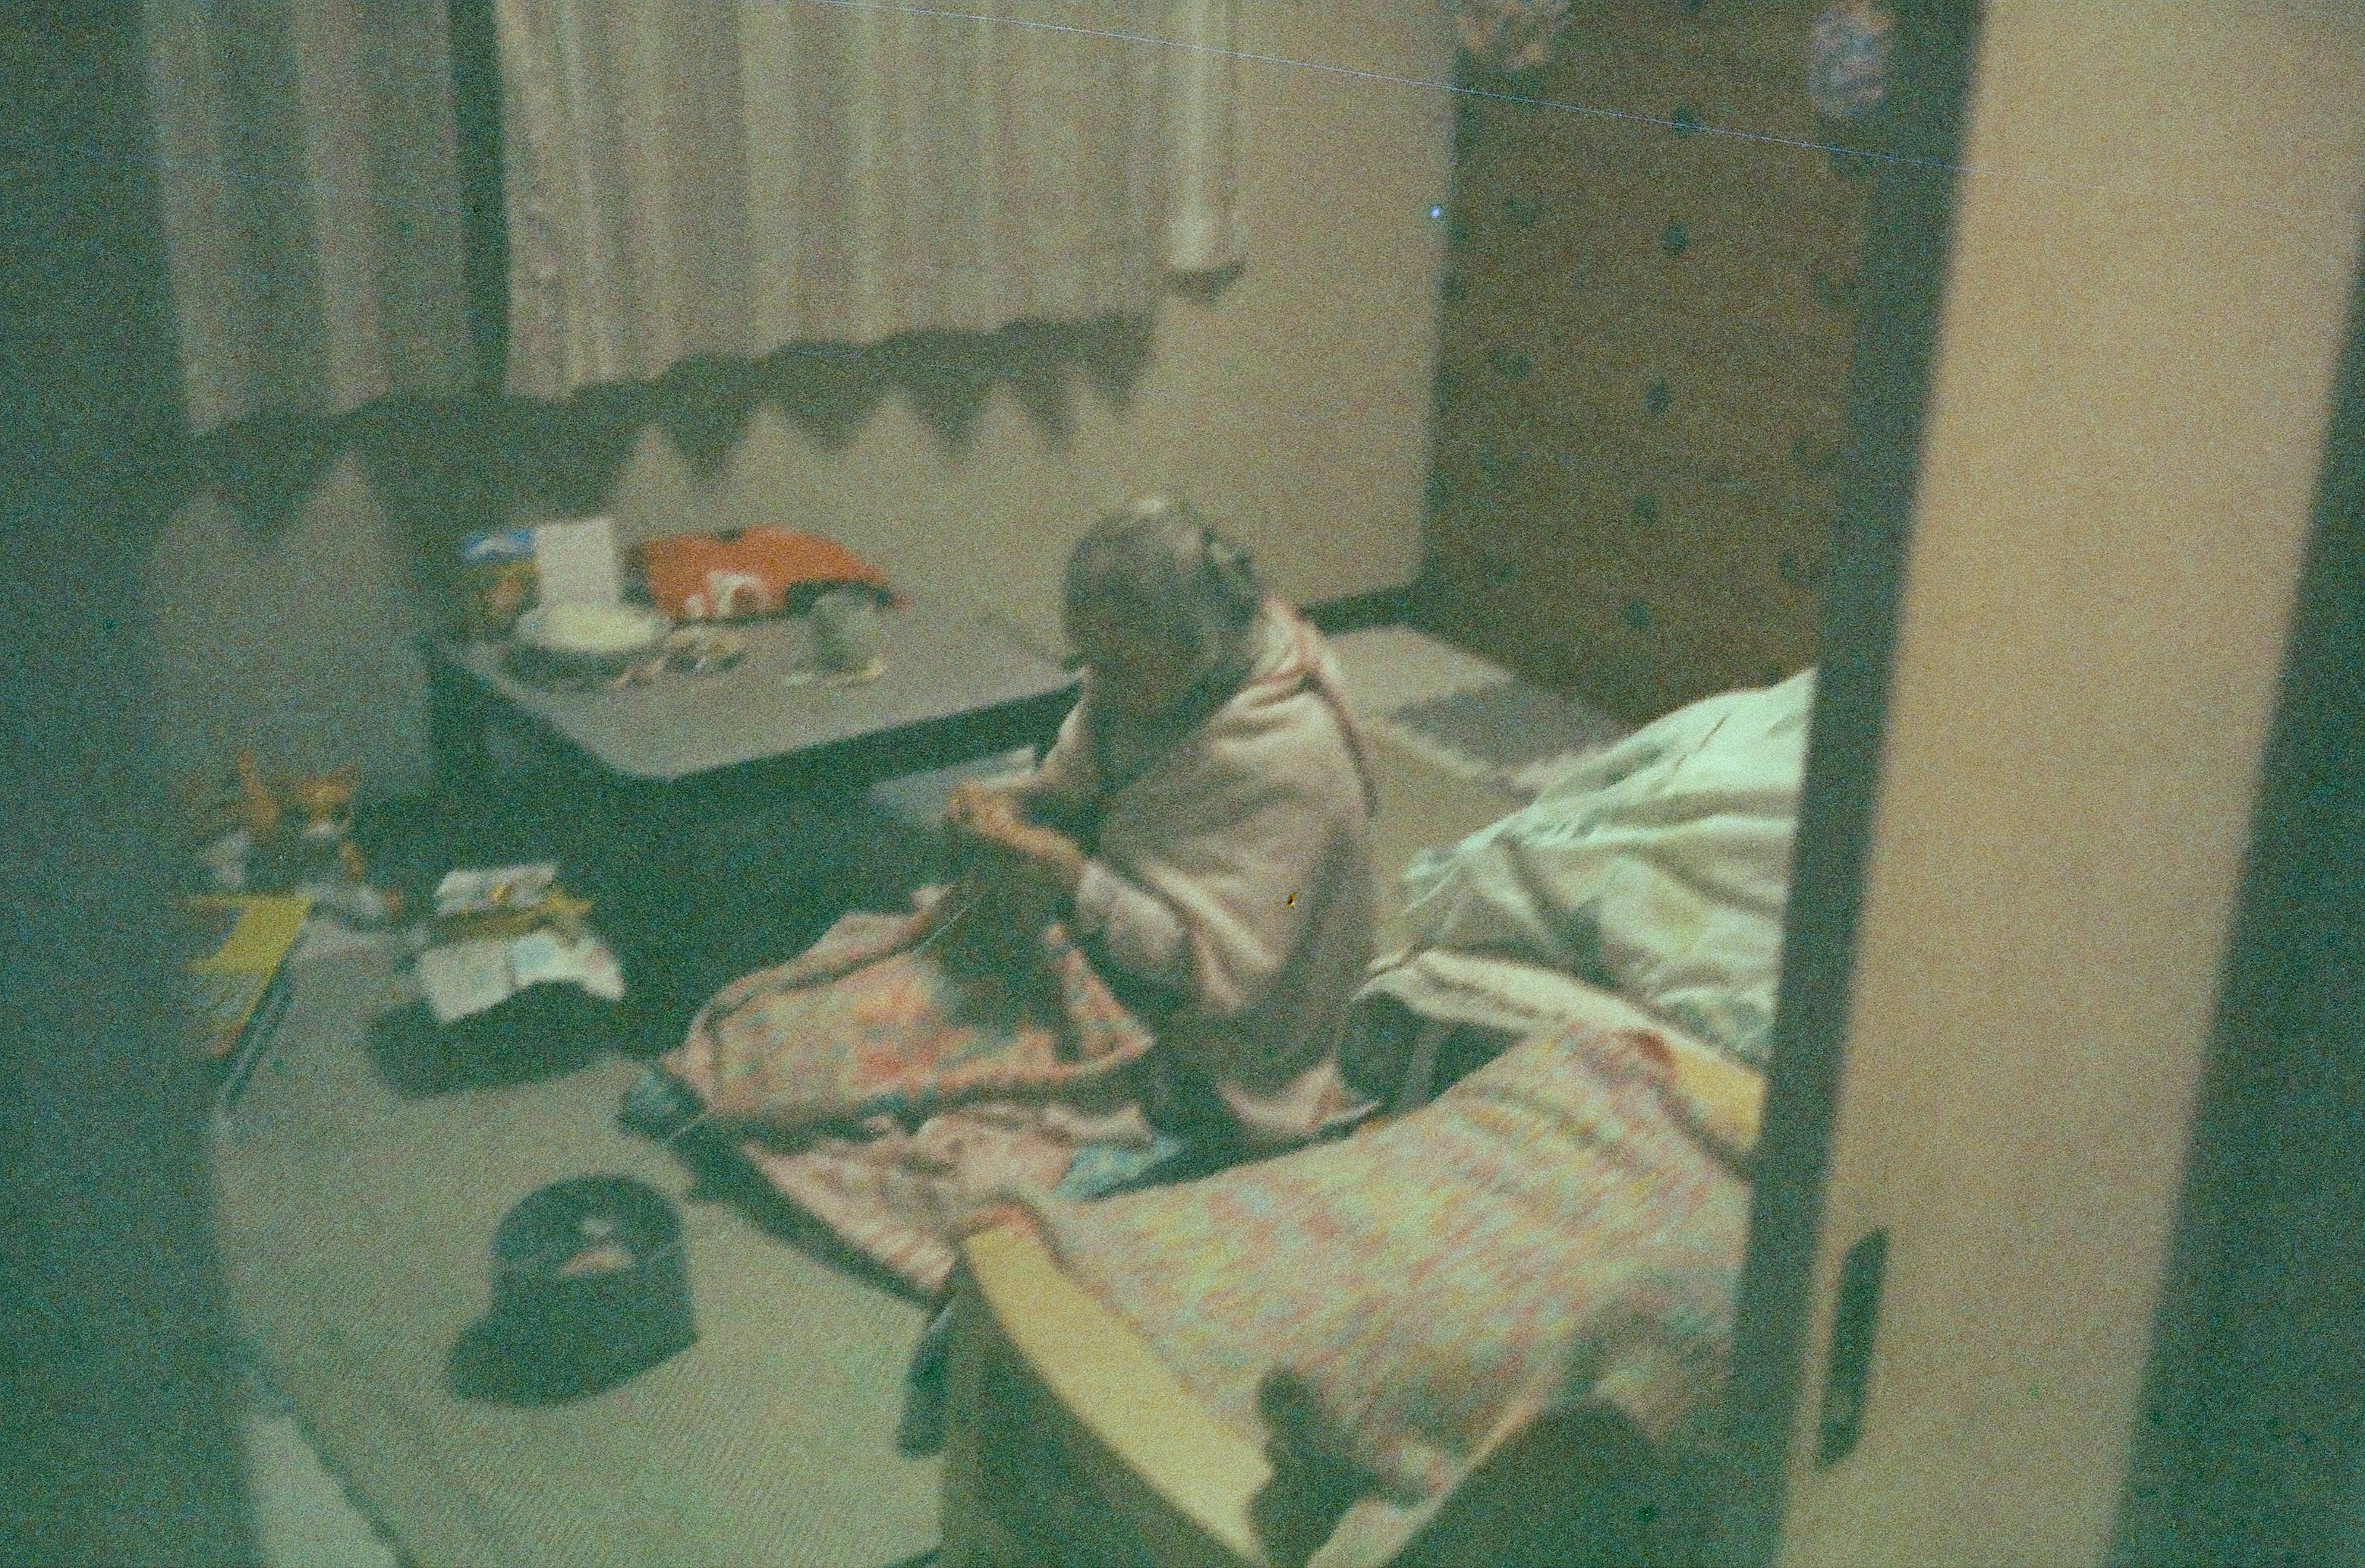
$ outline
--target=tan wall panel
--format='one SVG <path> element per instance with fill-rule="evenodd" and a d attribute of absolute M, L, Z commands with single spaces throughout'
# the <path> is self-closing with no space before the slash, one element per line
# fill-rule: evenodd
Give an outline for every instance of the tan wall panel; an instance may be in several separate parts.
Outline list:
<path fill-rule="evenodd" d="M 2327 5 L 2026 4 L 1987 6 L 1905 592 L 1819 1268 L 1818 1351 L 1840 1253 L 1874 1226 L 1891 1229 L 1888 1285 L 1861 1447 L 1828 1472 L 1807 1463 L 1821 1365 L 1810 1365 L 1784 1556 L 1788 1564 L 2095 1563 L 2105 1549 L 2122 1480 L 2285 633 L 2349 297 L 2365 171 L 2365 14 Z"/>

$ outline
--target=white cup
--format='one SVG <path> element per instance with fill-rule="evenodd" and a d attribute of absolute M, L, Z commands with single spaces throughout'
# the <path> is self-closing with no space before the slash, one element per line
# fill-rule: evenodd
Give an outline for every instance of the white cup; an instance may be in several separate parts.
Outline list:
<path fill-rule="evenodd" d="M 869 668 L 878 657 L 883 629 L 876 608 L 869 594 L 841 588 L 825 594 L 816 601 L 812 613 L 813 647 L 815 665 L 825 673 L 843 675 L 857 674 Z"/>

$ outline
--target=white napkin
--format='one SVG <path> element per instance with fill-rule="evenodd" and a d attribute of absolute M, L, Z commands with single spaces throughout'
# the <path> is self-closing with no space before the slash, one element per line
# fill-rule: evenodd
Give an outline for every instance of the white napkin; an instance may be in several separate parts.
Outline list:
<path fill-rule="evenodd" d="M 613 520 L 603 516 L 578 521 L 544 523 L 532 530 L 541 603 L 545 604 L 612 605 L 621 602 L 621 577 Z"/>

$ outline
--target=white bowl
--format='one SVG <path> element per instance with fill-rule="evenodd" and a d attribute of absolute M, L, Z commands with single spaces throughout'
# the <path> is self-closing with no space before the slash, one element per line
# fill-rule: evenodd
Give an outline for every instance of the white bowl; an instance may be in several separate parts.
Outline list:
<path fill-rule="evenodd" d="M 553 672 L 596 676 L 620 674 L 632 665 L 657 656 L 671 625 L 664 615 L 642 606 L 560 605 L 539 606 L 520 617 L 514 632 L 519 649 L 532 653 L 535 664 Z"/>

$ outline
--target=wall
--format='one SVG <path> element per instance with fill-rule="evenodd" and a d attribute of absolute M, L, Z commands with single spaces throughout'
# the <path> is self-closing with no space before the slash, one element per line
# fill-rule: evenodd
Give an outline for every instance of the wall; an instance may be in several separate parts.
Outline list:
<path fill-rule="evenodd" d="M 1442 226 L 1426 217 L 1449 181 L 1451 32 L 1444 6 L 1372 0 L 1243 4 L 1239 77 L 1247 269 L 1216 292 L 1171 297 L 1147 333 L 1025 334 L 972 362 L 887 365 L 882 379 L 818 420 L 793 398 L 657 399 L 658 423 L 598 403 L 488 432 L 398 410 L 382 419 L 375 444 L 332 457 L 309 490 L 280 508 L 225 500 L 237 486 L 213 486 L 183 507 L 160 542 L 147 591 L 170 666 L 164 745 L 176 767 L 219 767 L 241 743 L 294 767 L 359 762 L 379 792 L 403 792 L 425 781 L 424 674 L 410 637 L 420 620 L 418 557 L 508 506 L 512 471 L 536 470 L 614 513 L 628 538 L 680 528 L 784 524 L 834 534 L 916 587 L 988 599 L 1029 637 L 1057 646 L 1057 581 L 1069 540 L 1103 507 L 1149 487 L 1182 487 L 1227 517 L 1283 591 L 1310 600 L 1403 585 L 1418 573 Z"/>
<path fill-rule="evenodd" d="M 11 793 L 0 851 L 0 990 L 9 1000 L 0 1055 L 7 1113 L 0 1121 L 0 1335 L 6 1338 L 6 1416 L 0 1424 L 0 1562 L 234 1565 L 255 1561 L 233 1405 L 240 1372 L 215 1249 L 206 1065 L 186 1046 L 177 967 L 190 934 L 170 916 L 180 880 L 155 852 L 163 781 L 153 770 L 148 627 L 123 590 L 154 532 L 176 449 L 153 175 L 143 161 L 136 3 L 75 0 L 0 10 L 0 184 L 8 193 L 9 242 L 0 245 L 0 297 L 7 298 L 8 372 L 0 375 L 1 665 L 9 671 L 0 762 Z"/>

